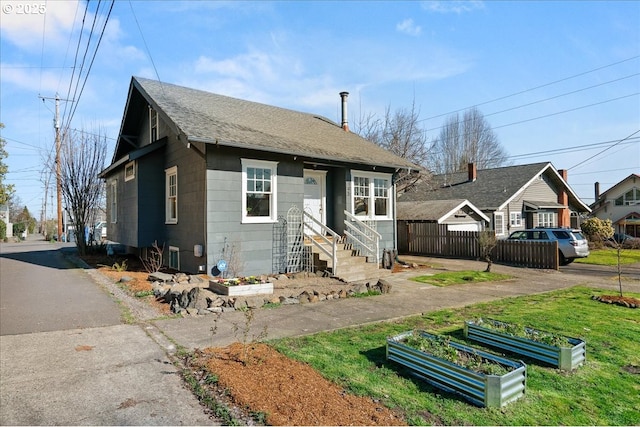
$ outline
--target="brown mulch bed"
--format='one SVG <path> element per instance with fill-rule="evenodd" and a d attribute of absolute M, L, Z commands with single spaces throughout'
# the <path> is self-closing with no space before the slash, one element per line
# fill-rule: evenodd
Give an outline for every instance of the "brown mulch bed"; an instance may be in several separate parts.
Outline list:
<path fill-rule="evenodd" d="M 228 391 L 228 396 L 236 407 L 250 408 L 252 412 L 259 412 L 265 415 L 266 425 L 407 425 L 402 417 L 371 398 L 355 396 L 346 392 L 335 384 L 325 379 L 316 371 L 308 365 L 288 358 L 267 345 L 259 343 L 242 344 L 236 343 L 224 348 L 210 348 L 196 352 L 190 363 L 193 369 L 211 373 L 217 377 L 216 394 L 221 395 Z"/>
<path fill-rule="evenodd" d="M 186 362 L 189 369 L 204 376 L 211 371 L 219 380 L 214 384 L 202 384 L 216 400 L 234 408 L 236 413 L 240 412 L 244 423 L 259 424 L 251 414 L 262 413 L 267 417 L 263 421 L 271 425 L 407 425 L 402 417 L 371 398 L 354 396 L 324 378 L 308 365 L 288 358 L 267 345 L 259 343 L 242 344 L 236 343 L 224 348 L 213 348 L 195 352 Z M 131 295 L 152 290 L 147 274 L 139 260 L 132 257 L 114 259 L 104 256 L 83 256 L 83 260 L 102 274 L 118 283 L 125 275 L 129 279 L 118 284 Z M 167 315 L 172 315 L 169 305 L 158 301 L 151 295 L 141 298 Z M 322 278 L 308 280 L 311 286 L 337 286 Z M 113 267 L 116 262 L 120 265 L 126 259 L 127 269 L 119 272 Z M 306 285 L 304 280 L 291 283 L 296 287 Z"/>
<path fill-rule="evenodd" d="M 592 299 L 605 303 L 618 305 L 630 308 L 640 308 L 640 299 L 635 298 L 616 295 L 600 295 L 598 296 L 593 296 Z"/>

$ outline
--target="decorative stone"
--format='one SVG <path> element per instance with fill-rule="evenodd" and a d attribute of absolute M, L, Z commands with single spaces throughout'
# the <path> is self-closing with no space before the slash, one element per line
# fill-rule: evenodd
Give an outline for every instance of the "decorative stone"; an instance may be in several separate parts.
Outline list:
<path fill-rule="evenodd" d="M 383 295 L 384 294 L 390 293 L 392 286 L 389 282 L 384 279 L 379 279 L 377 283 L 377 285 L 380 289 L 380 291 Z"/>
<path fill-rule="evenodd" d="M 170 282 L 174 279 L 172 275 L 160 272 L 154 272 L 156 273 L 152 273 L 148 276 L 148 280 L 151 281 Z"/>

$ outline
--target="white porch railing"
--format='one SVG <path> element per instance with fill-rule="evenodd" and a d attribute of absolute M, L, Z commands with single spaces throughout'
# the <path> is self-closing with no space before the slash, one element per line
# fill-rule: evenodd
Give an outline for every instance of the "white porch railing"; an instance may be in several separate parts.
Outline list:
<path fill-rule="evenodd" d="M 352 244 L 356 246 L 363 252 L 360 254 L 366 256 L 369 262 L 375 262 L 379 267 L 380 261 L 380 241 L 382 237 L 377 231 L 349 212 L 345 210 L 345 234 Z"/>
<path fill-rule="evenodd" d="M 316 219 L 305 211 L 303 211 L 305 224 L 312 222 L 315 226 L 307 226 L 303 227 L 304 231 L 304 237 L 309 239 L 310 242 L 328 257 L 332 259 L 332 274 L 336 276 L 338 268 L 337 245 L 340 237 L 337 233 Z M 327 246 L 331 246 L 331 251 L 327 250 Z M 332 239 L 328 239 L 327 235 L 331 235 Z"/>

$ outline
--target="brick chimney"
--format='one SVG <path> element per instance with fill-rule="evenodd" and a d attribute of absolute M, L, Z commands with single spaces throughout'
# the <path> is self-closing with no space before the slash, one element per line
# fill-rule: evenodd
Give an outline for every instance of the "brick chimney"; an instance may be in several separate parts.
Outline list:
<path fill-rule="evenodd" d="M 471 182 L 475 182 L 477 179 L 477 167 L 475 163 L 471 162 L 472 163 L 468 163 L 468 181 Z"/>
<path fill-rule="evenodd" d="M 342 100 L 342 112 L 341 125 L 344 131 L 349 131 L 347 110 L 347 98 L 349 94 L 348 92 L 340 92 L 340 96 Z"/>
<path fill-rule="evenodd" d="M 570 211 L 568 205 L 568 195 L 565 188 L 563 187 L 558 194 L 557 202 L 566 207 L 558 208 L 558 227 L 571 227 L 570 218 Z M 562 169 L 557 171 L 567 186 L 568 182 L 567 180 L 568 174 L 567 170 Z"/>

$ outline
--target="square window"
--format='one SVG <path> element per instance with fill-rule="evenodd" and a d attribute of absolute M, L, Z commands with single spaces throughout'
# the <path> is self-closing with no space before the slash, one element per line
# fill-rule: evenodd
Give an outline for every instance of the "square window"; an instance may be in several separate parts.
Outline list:
<path fill-rule="evenodd" d="M 389 175 L 377 173 L 370 173 L 359 171 L 352 171 L 352 209 L 354 215 L 372 219 L 391 219 L 391 200 L 389 195 L 392 194 L 391 189 L 391 180 Z"/>
<path fill-rule="evenodd" d="M 125 165 L 125 182 L 128 181 L 135 179 L 135 161 L 131 161 Z"/>

